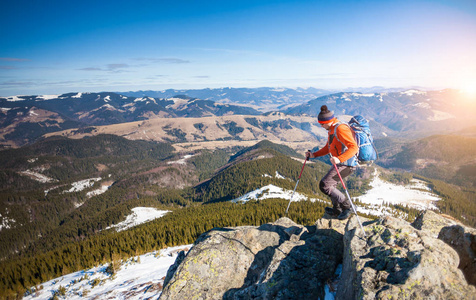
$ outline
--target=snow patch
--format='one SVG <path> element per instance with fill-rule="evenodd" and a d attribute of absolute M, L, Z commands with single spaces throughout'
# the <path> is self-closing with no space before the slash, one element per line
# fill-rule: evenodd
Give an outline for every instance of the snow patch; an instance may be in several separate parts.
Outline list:
<path fill-rule="evenodd" d="M 175 103 L 166 106 L 167 109 L 169 109 L 171 108 L 176 110 L 183 109 L 183 107 L 185 107 L 188 102 L 188 100 L 179 98 L 171 98 L 166 100 L 171 100 Z"/>
<path fill-rule="evenodd" d="M 266 199 L 275 198 L 290 200 L 292 195 L 293 191 L 283 189 L 271 184 L 248 193 L 238 198 L 231 200 L 231 202 L 236 203 L 243 203 L 247 202 L 251 200 L 262 200 Z M 296 192 L 293 197 L 293 201 L 303 201 L 308 200 L 308 197 L 302 194 Z"/>
<path fill-rule="evenodd" d="M 161 250 L 134 257 L 122 262 L 122 265 L 113 277 L 105 272 L 109 264 L 102 265 L 90 269 L 76 272 L 60 277 L 38 285 L 44 288 L 35 292 L 33 287 L 30 292 L 26 294 L 23 299 L 27 300 L 44 299 L 50 299 L 55 291 L 61 287 L 65 288 L 66 293 L 65 299 L 79 300 L 82 299 L 128 299 L 132 300 L 147 299 L 156 299 L 161 295 L 163 282 L 169 268 L 175 261 L 179 252 L 184 251 L 186 254 L 193 245 L 189 245 L 171 247 Z M 95 286 L 94 282 L 100 283 Z"/>
<path fill-rule="evenodd" d="M 142 98 L 137 98 L 133 101 L 136 102 L 138 102 L 151 101 L 155 103 L 156 103 L 155 99 L 150 97 L 140 97 Z"/>
<path fill-rule="evenodd" d="M 397 204 L 423 210 L 430 209 L 437 210 L 435 202 L 441 200 L 437 195 L 433 194 L 427 183 L 421 180 L 413 179 L 409 185 L 402 186 L 386 182 L 380 179 L 376 173 L 374 178 L 370 184 L 372 188 L 363 195 L 358 197 L 353 197 L 365 205 L 355 205 L 358 212 L 376 216 L 382 216 L 391 215 L 402 218 L 406 218 L 406 213 L 388 206 Z M 245 203 L 251 200 L 261 200 L 275 198 L 290 200 L 293 192 L 270 184 L 261 188 L 257 189 L 231 201 L 235 203 Z M 330 204 L 331 201 L 314 198 L 309 198 L 305 195 L 296 192 L 293 197 L 293 201 L 301 201 L 308 200 L 312 202 L 318 201 Z M 265 173 L 262 177 L 273 177 Z"/>
<path fill-rule="evenodd" d="M 99 181 L 103 178 L 99 177 L 97 178 L 91 178 L 75 182 L 71 184 L 72 186 L 69 190 L 62 192 L 65 193 L 78 192 L 83 190 L 87 188 L 89 188 L 93 186 L 95 182 Z"/>
<path fill-rule="evenodd" d="M 126 220 L 115 225 L 110 226 L 105 229 L 117 228 L 116 229 L 117 232 L 121 231 L 126 230 L 133 227 L 153 220 L 162 217 L 171 211 L 164 211 L 155 209 L 157 208 L 145 207 L 137 207 L 132 209 L 133 213 L 131 215 L 127 216 Z"/>
<path fill-rule="evenodd" d="M 83 94 L 81 93 L 77 93 L 77 94 L 71 97 L 72 98 L 81 98 Z"/>
<path fill-rule="evenodd" d="M 107 109 L 108 110 L 115 110 L 117 109 L 113 106 L 109 104 L 105 104 L 100 107 L 102 107 Z"/>
<path fill-rule="evenodd" d="M 408 90 L 400 93 L 402 94 L 410 96 L 417 95 L 424 95 L 428 94 L 424 91 L 422 91 L 411 89 L 413 90 Z"/>
<path fill-rule="evenodd" d="M 176 161 L 171 161 L 166 163 L 169 164 L 179 164 L 184 165 L 186 164 L 186 160 L 187 160 L 192 157 L 196 155 L 185 155 L 184 157 Z"/>
<path fill-rule="evenodd" d="M 348 95 L 349 94 L 344 94 L 341 96 L 341 100 L 342 99 L 347 102 L 351 102 L 353 100 L 349 98 Z M 352 93 L 352 94 L 349 95 L 355 96 L 354 94 L 356 93 Z M 360 94 L 357 94 L 357 96 L 360 96 Z"/>
<path fill-rule="evenodd" d="M 333 278 L 326 283 L 325 288 L 325 300 L 334 300 L 336 296 L 337 291 L 337 287 L 341 278 L 342 270 L 343 268 L 341 263 L 337 267 L 335 272 Z"/>
<path fill-rule="evenodd" d="M 412 106 L 421 108 L 430 109 L 431 109 L 431 107 L 429 103 L 424 102 L 420 102 L 418 103 L 412 105 Z"/>
<path fill-rule="evenodd" d="M 6 229 L 12 228 L 13 224 L 17 222 L 13 219 L 9 218 L 6 216 L 2 216 L 2 214 L 0 214 L 0 220 L 1 218 L 0 227 L 0 231 L 5 228 Z"/>
<path fill-rule="evenodd" d="M 106 102 L 110 102 L 111 100 L 110 95 L 109 95 L 105 97 L 104 100 Z"/>
<path fill-rule="evenodd" d="M 88 198 L 105 193 L 110 187 L 112 185 L 100 185 L 102 186 L 98 189 L 87 192 L 86 195 Z"/>
<path fill-rule="evenodd" d="M 6 98 L 7 101 L 11 102 L 20 101 L 24 101 L 25 99 L 21 97 L 27 97 L 22 95 L 18 95 L 16 96 L 11 96 Z"/>
<path fill-rule="evenodd" d="M 47 183 L 51 182 L 56 181 L 55 179 L 48 177 L 40 173 L 29 170 L 24 171 L 20 172 L 20 174 L 25 175 L 33 179 L 42 183 Z"/>
<path fill-rule="evenodd" d="M 285 177 L 278 173 L 278 171 L 276 171 L 275 174 L 275 178 L 282 179 L 286 179 Z M 260 175 L 263 177 L 272 178 L 274 177 L 270 175 L 265 173 L 266 174 Z"/>
<path fill-rule="evenodd" d="M 435 110 L 433 110 L 433 116 L 427 118 L 428 121 L 441 121 L 449 119 L 456 118 L 455 116 L 449 113 Z"/>
<path fill-rule="evenodd" d="M 47 100 L 58 99 L 60 95 L 41 95 L 36 97 L 38 101 L 39 100 Z"/>
<path fill-rule="evenodd" d="M 394 205 L 398 204 L 422 210 L 433 209 L 438 210 L 434 202 L 441 200 L 437 195 L 433 194 L 429 188 L 427 183 L 421 180 L 413 179 L 409 185 L 403 186 L 387 182 L 380 179 L 377 173 L 376 173 L 374 178 L 370 184 L 372 188 L 363 195 L 358 197 L 359 201 L 365 204 L 375 205 L 380 208 L 375 208 L 373 215 L 378 215 L 384 212 L 382 205 L 385 203 Z M 364 208 L 358 208 L 358 211 L 364 212 Z"/>

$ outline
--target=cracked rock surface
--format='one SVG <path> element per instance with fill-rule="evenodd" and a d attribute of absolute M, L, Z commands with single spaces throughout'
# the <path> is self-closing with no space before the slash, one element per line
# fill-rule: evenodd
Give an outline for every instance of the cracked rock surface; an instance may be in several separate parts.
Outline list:
<path fill-rule="evenodd" d="M 201 235 L 186 256 L 180 255 L 176 262 L 169 270 L 161 299 L 324 299 L 326 283 L 332 282 L 337 286 L 336 299 L 476 299 L 476 288 L 472 285 L 475 245 L 474 230 L 435 213 L 430 211 L 422 213 L 413 224 L 389 216 L 374 221 L 361 218 L 366 236 L 362 232 L 355 216 L 345 221 L 331 219 L 325 215 L 312 226 L 305 227 L 285 218 L 260 226 L 247 226 L 232 228 L 215 228 Z M 339 282 L 335 283 L 335 269 L 342 264 L 342 273 Z"/>

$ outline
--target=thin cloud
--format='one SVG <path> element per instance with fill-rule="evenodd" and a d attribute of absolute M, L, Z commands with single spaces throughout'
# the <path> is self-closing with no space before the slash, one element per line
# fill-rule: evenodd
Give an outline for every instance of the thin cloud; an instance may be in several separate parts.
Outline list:
<path fill-rule="evenodd" d="M 29 59 L 18 58 L 6 57 L 0 57 L 0 61 L 16 62 L 20 62 L 29 61 Z"/>
<path fill-rule="evenodd" d="M 77 70 L 86 71 L 102 71 L 102 69 L 97 67 L 88 67 L 79 69 Z"/>
<path fill-rule="evenodd" d="M 137 60 L 143 61 L 147 61 L 153 63 L 158 63 L 177 64 L 183 64 L 190 63 L 190 61 L 185 59 L 170 57 L 166 57 L 164 58 L 138 58 Z"/>
<path fill-rule="evenodd" d="M 201 51 L 210 52 L 218 52 L 232 54 L 244 55 L 261 56 L 265 55 L 270 56 L 267 53 L 258 51 L 242 50 L 233 49 L 219 48 L 191 48 L 193 49 Z"/>
<path fill-rule="evenodd" d="M 125 68 L 128 68 L 129 66 L 128 64 L 118 63 L 116 64 L 109 64 L 107 65 L 107 69 L 111 71 Z"/>
<path fill-rule="evenodd" d="M 106 68 L 94 67 L 87 67 L 78 69 L 76 70 L 85 71 L 103 71 L 117 73 L 122 72 L 126 72 L 122 69 L 128 68 L 131 66 L 130 65 L 122 63 L 117 63 L 113 64 L 108 64 L 104 67 Z"/>
<path fill-rule="evenodd" d="M 18 69 L 18 68 L 13 66 L 3 65 L 4 66 L 0 66 L 0 70 L 9 70 Z"/>
<path fill-rule="evenodd" d="M 162 78 L 170 76 L 168 75 L 154 75 L 147 77 L 144 79 L 153 80 L 158 78 Z"/>
<path fill-rule="evenodd" d="M 189 60 L 185 60 L 177 58 L 162 58 L 157 60 L 160 62 L 172 64 L 179 64 L 190 63 L 190 61 Z"/>
<path fill-rule="evenodd" d="M 6 81 L 8 82 L 4 82 L 0 83 L 0 86 L 13 87 L 24 87 L 37 86 L 38 84 L 34 82 L 28 81 Z"/>

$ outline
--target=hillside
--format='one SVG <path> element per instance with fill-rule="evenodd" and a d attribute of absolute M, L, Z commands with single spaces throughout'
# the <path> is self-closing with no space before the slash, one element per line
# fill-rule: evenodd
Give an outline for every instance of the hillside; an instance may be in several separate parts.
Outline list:
<path fill-rule="evenodd" d="M 326 133 L 317 122 L 316 118 L 295 116 L 288 116 L 278 113 L 263 116 L 236 115 L 216 117 L 186 118 L 157 118 L 136 122 L 102 126 L 90 126 L 87 131 L 74 129 L 56 132 L 44 136 L 50 136 L 59 135 L 74 138 L 80 138 L 100 134 L 113 134 L 125 137 L 132 140 L 145 140 L 163 142 L 171 142 L 178 151 L 190 151 L 202 149 L 230 148 L 236 146 L 251 146 L 264 139 L 274 142 L 287 145 L 294 149 L 299 148 L 303 151 L 313 147 L 322 140 Z"/>
<path fill-rule="evenodd" d="M 474 126 L 474 115 L 476 111 L 476 104 L 458 91 L 454 90 L 428 91 L 409 90 L 404 92 L 376 93 L 338 93 L 317 98 L 299 106 L 293 107 L 283 111 L 287 114 L 317 116 L 321 106 L 325 104 L 329 107 L 338 115 L 362 115 L 369 119 L 375 137 L 393 136 L 420 137 L 439 132 L 450 132 L 470 126 Z M 446 126 L 448 121 L 451 121 L 452 126 Z"/>
<path fill-rule="evenodd" d="M 474 267 L 470 262 L 471 250 L 449 241 L 463 241 L 465 235 L 474 237 L 476 231 L 460 224 L 442 215 L 427 212 L 417 217 L 412 224 L 390 217 L 364 222 L 367 237 L 371 246 L 358 243 L 362 238 L 354 218 L 351 222 L 332 221 L 325 216 L 311 225 L 303 226 L 283 217 L 271 223 L 255 226 L 216 228 L 201 235 L 193 244 L 167 248 L 122 260 L 117 257 L 112 262 L 56 278 L 28 290 L 24 299 L 44 298 L 52 294 L 69 298 L 82 297 L 120 299 L 134 299 L 138 297 L 156 297 L 164 293 L 163 297 L 177 299 L 189 298 L 190 286 L 195 286 L 194 294 L 223 293 L 228 299 L 232 295 L 241 295 L 252 290 L 254 295 L 268 295 L 275 299 L 285 294 L 287 300 L 292 293 L 294 298 L 309 299 L 311 294 L 333 299 L 359 298 L 348 294 L 386 294 L 393 297 L 402 293 L 401 285 L 408 285 L 404 292 L 413 296 L 423 293 L 434 296 L 443 292 L 447 295 L 456 294 L 465 299 L 464 291 L 474 293 L 474 287 L 467 285 L 475 282 Z M 268 265 L 266 276 L 258 281 L 251 280 L 258 272 L 248 271 L 244 286 L 240 281 L 235 288 L 230 288 L 249 266 L 260 271 Z M 433 273 L 415 281 L 415 275 L 436 270 L 441 270 L 444 274 L 443 289 L 434 285 L 435 277 Z M 360 277 L 351 261 L 362 266 L 367 280 L 377 284 L 369 285 L 353 282 L 355 277 Z M 188 281 L 186 287 L 177 289 L 177 283 L 185 272 L 198 275 Z M 427 236 L 422 248 L 417 231 Z M 452 276 L 452 282 L 458 281 L 458 289 L 453 289 L 456 285 L 447 284 L 448 276 Z M 269 251 L 256 251 L 270 243 Z M 382 260 L 389 262 L 385 267 L 381 265 Z M 398 251 L 385 251 L 397 247 Z M 212 272 L 218 267 L 222 272 Z M 458 253 L 458 258 L 450 253 Z M 435 253 L 439 259 L 433 260 Z M 439 240 L 435 239 L 439 231 Z M 196 285 L 189 283 L 199 281 Z"/>
<path fill-rule="evenodd" d="M 0 151 L 0 177 L 2 178 L 0 186 L 0 213 L 3 219 L 0 237 L 0 255 L 3 259 L 11 253 L 20 251 L 30 244 L 36 241 L 54 246 L 56 242 L 52 235 L 62 238 L 79 238 L 93 233 L 121 218 L 124 211 L 139 203 L 150 205 L 154 203 L 151 196 L 137 199 L 137 193 L 141 193 L 141 188 L 137 185 L 135 192 L 129 188 L 138 183 L 132 178 L 140 178 L 140 173 L 160 165 L 163 160 L 173 158 L 172 147 L 168 144 L 159 144 L 142 141 L 131 141 L 115 136 L 102 135 L 80 140 L 72 140 L 65 138 L 51 138 L 24 148 Z M 172 168 L 163 167 L 162 170 L 148 175 L 147 180 L 154 181 L 155 174 L 155 185 L 160 185 L 158 180 Z M 182 181 L 187 180 L 187 176 L 183 176 Z M 68 225 L 74 220 L 71 229 Z"/>
<path fill-rule="evenodd" d="M 407 143 L 391 152 L 385 152 L 381 153 L 381 160 L 377 163 L 388 168 L 395 168 L 402 169 L 431 178 L 437 179 L 463 186 L 476 188 L 476 138 L 472 137 L 455 135 L 437 135 Z"/>
<path fill-rule="evenodd" d="M 200 150 L 175 153 L 171 144 L 127 139 L 112 135 L 100 135 L 78 139 L 52 137 L 25 147 L 1 151 L 1 173 L 3 177 L 0 194 L 2 221 L 2 227 L 0 232 L 2 260 L 0 266 L 5 271 L 1 281 L 3 295 L 11 295 L 41 282 L 67 273 L 110 261 L 118 253 L 125 258 L 169 246 L 190 244 L 204 231 L 221 226 L 260 225 L 283 216 L 288 201 L 281 197 L 239 204 L 228 201 L 271 184 L 288 191 L 293 189 L 302 164 L 303 155 L 289 148 L 266 140 L 246 148 L 229 148 L 229 152 L 222 150 Z M 321 215 L 328 202 L 318 189 L 318 182 L 330 166 L 316 160 L 307 164 L 297 191 L 306 199 L 319 199 L 293 203 L 288 216 L 300 224 L 311 224 Z M 476 215 L 473 209 L 458 202 L 460 195 L 454 194 L 451 187 L 426 179 L 429 185 L 445 199 L 437 204 L 446 212 L 467 222 L 476 221 L 463 214 Z M 135 207 L 153 207 L 170 212 L 159 219 L 125 231 L 117 232 L 109 226 L 123 222 Z M 346 180 L 351 196 L 358 197 L 371 188 L 372 170 L 362 169 Z M 401 206 L 381 203 L 392 213 L 401 212 L 405 218 L 415 217 L 417 210 Z M 356 201 L 358 207 L 370 209 L 369 205 Z M 387 178 L 392 178 L 392 172 L 388 171 Z M 371 217 L 367 211 L 362 210 L 365 216 Z M 297 154 L 301 158 L 293 159 Z"/>
<path fill-rule="evenodd" d="M 239 114 L 252 115 L 259 115 L 258 110 L 248 107 L 217 103 L 210 100 L 204 100 L 182 96 L 178 96 L 174 98 L 163 99 L 148 97 L 135 98 L 113 93 L 103 92 L 105 93 L 70 93 L 61 95 L 37 96 L 23 96 L 0 98 L 0 126 L 3 130 L 0 135 L 0 145 L 7 147 L 16 147 L 33 142 L 44 134 L 71 128 L 78 128 L 82 132 L 90 132 L 94 130 L 88 126 L 110 125 L 151 119 L 159 117 L 173 118 L 178 117 L 194 117 L 219 116 Z"/>

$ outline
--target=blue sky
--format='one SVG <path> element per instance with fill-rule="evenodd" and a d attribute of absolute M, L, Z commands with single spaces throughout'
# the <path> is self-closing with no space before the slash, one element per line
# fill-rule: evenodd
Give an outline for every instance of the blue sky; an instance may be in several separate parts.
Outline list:
<path fill-rule="evenodd" d="M 0 96 L 27 94 L 58 94 L 68 92 L 159 90 L 170 88 L 259 87 L 313 87 L 327 89 L 380 86 L 387 87 L 466 88 L 476 87 L 476 0 L 423 1 L 419 0 L 341 1 L 247 1 L 145 1 L 97 0 L 93 1 L 1 0 L 0 8 Z"/>

